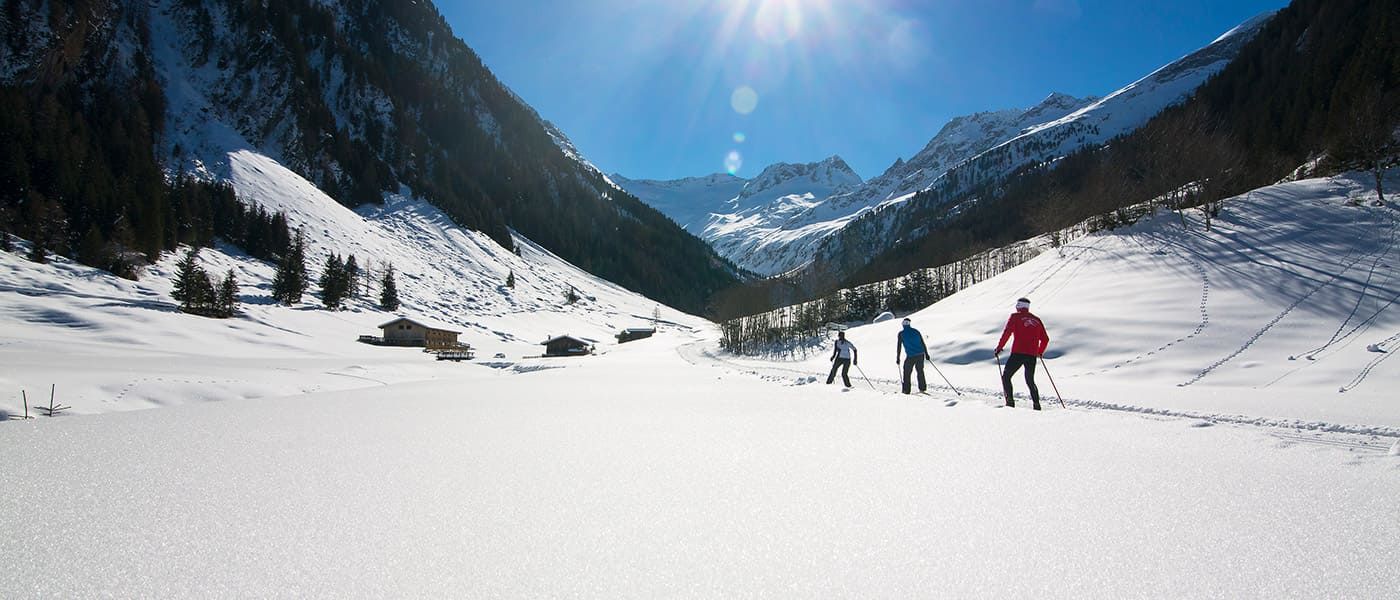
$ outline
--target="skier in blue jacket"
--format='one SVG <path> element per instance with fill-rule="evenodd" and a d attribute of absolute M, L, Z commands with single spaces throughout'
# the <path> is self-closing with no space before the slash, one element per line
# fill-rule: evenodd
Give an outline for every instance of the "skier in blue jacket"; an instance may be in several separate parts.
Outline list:
<path fill-rule="evenodd" d="M 902 390 L 904 394 L 911 394 L 911 375 L 913 371 L 917 370 L 919 393 L 925 393 L 927 388 L 924 370 L 924 362 L 926 358 L 927 350 L 922 334 L 911 326 L 911 319 L 905 318 L 902 323 L 903 328 L 898 335 L 897 344 L 896 363 L 900 364 L 901 349 L 907 356 L 903 362 Z"/>

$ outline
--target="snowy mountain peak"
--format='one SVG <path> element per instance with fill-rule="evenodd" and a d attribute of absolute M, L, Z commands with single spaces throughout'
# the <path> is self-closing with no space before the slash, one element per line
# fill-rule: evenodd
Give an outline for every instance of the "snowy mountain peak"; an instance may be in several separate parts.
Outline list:
<path fill-rule="evenodd" d="M 763 274 L 776 274 L 799 267 L 817 253 L 855 266 L 880 251 L 923 222 L 906 216 L 907 203 L 917 192 L 938 186 L 952 199 L 971 188 L 1002 177 L 1022 166 L 1051 160 L 1087 146 L 1101 144 L 1118 135 L 1132 131 L 1165 108 L 1180 101 L 1232 59 L 1272 13 L 1247 21 L 1212 43 L 1104 97 L 1077 97 L 1059 91 L 1050 93 L 1033 106 L 980 112 L 950 119 L 920 151 L 908 159 L 897 159 L 884 173 L 863 183 L 837 156 L 810 165 L 774 164 L 746 184 L 741 193 L 714 204 L 721 194 L 701 199 L 694 195 L 685 205 L 692 215 L 703 210 L 709 224 L 698 233 L 725 257 L 745 268 Z M 622 184 L 629 191 L 681 222 L 677 212 L 647 198 L 644 192 Z M 880 219 L 880 224 L 847 228 L 861 218 Z M 686 227 L 695 234 L 695 218 Z"/>
<path fill-rule="evenodd" d="M 625 182 L 629 184 L 644 184 L 676 189 L 687 188 L 702 186 L 730 185 L 737 183 L 741 185 L 749 180 L 726 173 L 717 173 L 709 175 L 668 180 L 644 179 L 633 179 L 618 173 L 612 173 L 607 177 L 621 185 Z"/>
<path fill-rule="evenodd" d="M 777 163 L 766 168 L 746 185 L 740 195 L 741 198 L 748 198 L 769 192 L 778 188 L 800 188 L 805 191 L 815 193 L 819 189 L 835 191 L 860 185 L 863 181 L 840 156 L 833 156 L 818 162 L 801 164 Z"/>

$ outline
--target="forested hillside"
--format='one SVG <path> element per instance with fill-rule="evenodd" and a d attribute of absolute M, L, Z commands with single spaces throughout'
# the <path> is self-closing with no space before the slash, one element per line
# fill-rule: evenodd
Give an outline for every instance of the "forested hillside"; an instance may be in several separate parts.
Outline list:
<path fill-rule="evenodd" d="M 674 306 L 700 313 L 711 293 L 734 282 L 733 269 L 698 240 L 614 185 L 574 153 L 567 140 L 503 85 L 451 31 L 432 4 L 354 0 L 334 4 L 300 0 L 267 3 L 224 0 L 94 0 L 64 3 L 5 0 L 0 32 L 6 51 L 0 70 L 1 133 L 0 228 L 99 266 L 108 266 L 79 252 L 86 238 L 124 257 L 138 251 L 148 261 L 178 243 L 200 241 L 183 231 L 202 228 L 194 214 L 212 212 L 173 201 L 170 181 L 184 171 L 217 180 L 228 152 L 251 147 L 276 158 L 349 207 L 378 202 L 402 186 L 442 208 L 457 224 L 484 232 L 508 248 L 512 229 L 585 269 Z"/>
<path fill-rule="evenodd" d="M 1307 161 L 1326 152 L 1333 159 L 1323 168 L 1336 171 L 1348 156 L 1357 154 L 1373 132 L 1393 132 L 1400 114 L 1400 3 L 1358 0 L 1298 0 L 1278 13 L 1223 71 L 1200 88 L 1190 100 L 1159 115 L 1141 129 L 1098 148 L 1085 149 L 1051 164 L 1035 165 L 973 192 L 978 202 L 951 212 L 936 190 L 925 192 L 914 204 L 923 208 L 912 217 L 916 235 L 872 260 L 867 267 L 843 279 L 842 285 L 860 284 L 902 275 L 916 268 L 945 264 L 981 251 L 1068 226 L 1090 217 L 1158 197 L 1175 205 L 1213 210 L 1217 200 L 1278 181 Z"/>

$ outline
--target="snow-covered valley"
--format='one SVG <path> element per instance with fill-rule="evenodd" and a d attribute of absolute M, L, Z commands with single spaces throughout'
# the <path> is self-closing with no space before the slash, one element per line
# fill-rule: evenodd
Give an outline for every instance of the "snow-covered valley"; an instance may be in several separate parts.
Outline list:
<path fill-rule="evenodd" d="M 315 257 L 352 250 L 396 264 L 406 313 L 458 325 L 482 359 L 442 363 L 415 349 L 373 347 L 354 341 L 391 317 L 360 300 L 348 311 L 272 306 L 265 298 L 272 267 L 222 248 L 201 254 L 212 272 L 235 268 L 245 283 L 243 316 L 219 321 L 178 313 L 168 295 L 172 256 L 134 283 L 61 260 L 43 266 L 0 252 L 0 411 L 21 415 L 20 389 L 45 404 L 51 384 L 70 410 L 58 417 L 1 422 L 0 596 L 364 597 L 369 596 L 617 596 L 1383 597 L 1400 587 L 1400 523 L 1391 515 L 1400 490 L 1400 370 L 1390 359 L 1400 346 L 1400 259 L 1395 208 L 1368 206 L 1376 193 L 1353 178 L 1312 179 L 1264 188 L 1230 201 L 1210 232 L 1194 217 L 1164 213 L 1130 228 L 1088 235 L 910 316 L 930 344 L 930 396 L 898 394 L 891 360 L 897 320 L 853 327 L 846 333 L 861 353 L 853 389 L 824 385 L 829 347 L 796 356 L 741 358 L 718 351 L 713 324 L 663 307 L 659 335 L 620 346 L 608 338 L 620 328 L 647 324 L 657 304 L 584 274 L 524 242 L 520 257 L 452 226 L 426 206 L 404 199 L 359 215 L 320 198 L 254 155 L 232 157 L 240 195 L 282 208 L 307 231 Z M 1047 411 L 999 408 L 993 346 L 1014 300 L 1022 295 L 1047 323 L 1052 342 L 1039 380 Z M 598 340 L 596 356 L 537 359 L 544 336 L 566 332 Z M 586 300 L 564 305 L 564 284 L 576 285 Z M 500 283 L 511 269 L 521 283 L 512 290 Z"/>

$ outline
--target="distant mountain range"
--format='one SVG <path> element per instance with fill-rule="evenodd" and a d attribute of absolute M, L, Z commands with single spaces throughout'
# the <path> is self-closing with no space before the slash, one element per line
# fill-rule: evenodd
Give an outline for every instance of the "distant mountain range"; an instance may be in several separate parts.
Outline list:
<path fill-rule="evenodd" d="M 1206 46 L 1106 96 L 1079 98 L 1054 92 L 1032 108 L 983 112 L 951 119 L 913 158 L 898 160 L 882 174 L 863 183 L 837 156 L 811 165 L 774 165 L 750 181 L 724 175 L 668 181 L 633 180 L 614 173 L 610 179 L 714 246 L 719 253 L 744 268 L 765 275 L 774 275 L 809 265 L 816 258 L 846 273 L 861 267 L 868 258 L 918 230 L 920 224 L 909 220 L 903 206 L 921 191 L 939 188 L 952 204 L 975 199 L 962 194 L 979 185 L 1002 178 L 1027 165 L 1050 161 L 1081 148 L 1098 145 L 1139 127 L 1167 107 L 1185 100 L 1195 89 L 1229 63 L 1273 13 L 1267 13 L 1248 20 Z"/>
<path fill-rule="evenodd" d="M 824 199 L 856 189 L 864 182 L 838 155 L 819 162 L 803 164 L 778 163 L 768 167 L 755 177 L 749 180 L 725 174 L 669 181 L 631 180 L 619 174 L 610 176 L 614 182 L 672 218 L 688 231 L 707 241 L 722 255 L 749 270 L 762 275 L 771 275 L 785 270 L 789 262 L 784 257 L 803 250 L 801 239 L 818 239 L 810 234 L 811 229 L 829 227 L 832 219 L 841 217 L 828 211 Z"/>

